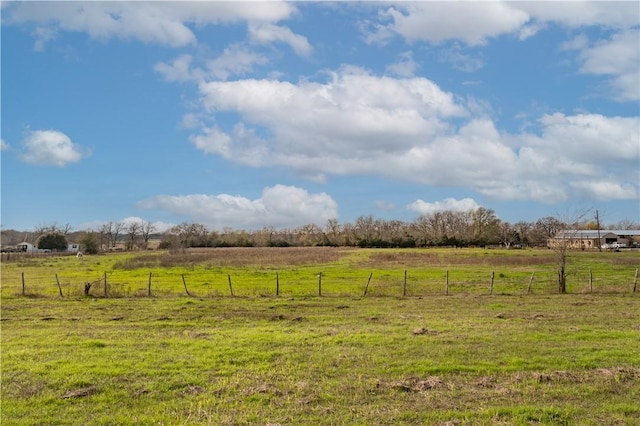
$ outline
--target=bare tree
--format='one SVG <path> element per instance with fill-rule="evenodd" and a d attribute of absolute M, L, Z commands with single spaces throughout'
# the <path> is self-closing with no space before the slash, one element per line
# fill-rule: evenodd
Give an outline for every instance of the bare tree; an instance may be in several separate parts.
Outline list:
<path fill-rule="evenodd" d="M 135 248 L 138 237 L 142 227 L 142 223 L 137 221 L 132 221 L 134 222 L 130 222 L 126 229 L 127 234 L 126 245 L 126 250 L 132 250 Z"/>
<path fill-rule="evenodd" d="M 570 246 L 577 233 L 577 227 L 588 211 L 578 214 L 574 220 L 560 220 L 556 219 L 549 221 L 550 218 L 545 218 L 549 223 L 560 224 L 560 228 L 555 235 L 552 236 L 548 245 L 554 252 L 556 259 L 556 267 L 558 282 L 558 291 L 563 294 L 566 293 L 567 275 L 567 266 Z"/>
<path fill-rule="evenodd" d="M 142 244 L 142 248 L 146 250 L 148 248 L 148 244 L 151 234 L 156 231 L 155 226 L 151 223 L 147 221 L 145 221 L 141 223 L 140 234 L 142 238 L 143 242 Z"/>
<path fill-rule="evenodd" d="M 514 231 L 517 233 L 519 242 L 524 246 L 528 246 L 530 243 L 530 236 L 533 227 L 531 223 L 522 221 L 521 221 L 514 224 L 513 227 Z"/>
<path fill-rule="evenodd" d="M 498 226 L 498 236 L 500 243 L 508 249 L 510 249 L 513 244 L 518 241 L 518 234 L 512 225 L 507 222 L 501 222 Z"/>
<path fill-rule="evenodd" d="M 113 222 L 109 221 L 100 228 L 100 232 L 104 234 L 107 238 L 109 247 L 111 248 L 115 247 L 119 239 L 122 230 L 125 224 L 121 222 Z"/>

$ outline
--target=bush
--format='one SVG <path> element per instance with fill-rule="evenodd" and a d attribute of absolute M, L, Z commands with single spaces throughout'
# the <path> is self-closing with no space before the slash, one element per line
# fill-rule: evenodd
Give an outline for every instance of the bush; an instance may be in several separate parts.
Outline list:
<path fill-rule="evenodd" d="M 38 249 L 46 249 L 54 251 L 67 251 L 68 245 L 66 238 L 63 234 L 59 233 L 48 233 L 39 237 L 36 244 Z"/>

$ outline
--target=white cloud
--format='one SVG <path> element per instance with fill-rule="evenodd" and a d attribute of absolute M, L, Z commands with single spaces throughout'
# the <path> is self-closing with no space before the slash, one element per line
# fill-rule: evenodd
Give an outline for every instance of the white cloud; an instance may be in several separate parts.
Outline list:
<path fill-rule="evenodd" d="M 394 74 L 400 77 L 413 77 L 415 73 L 419 67 L 419 65 L 413 58 L 412 51 L 407 51 L 398 55 L 398 61 L 386 67 L 387 72 Z"/>
<path fill-rule="evenodd" d="M 632 1 L 610 2 L 580 1 L 550 2 L 543 1 L 531 2 L 401 2 L 379 12 L 379 23 L 361 22 L 360 27 L 368 42 L 386 42 L 393 34 L 397 34 L 411 42 L 424 41 L 436 44 L 449 40 L 461 41 L 470 46 L 484 45 L 489 38 L 507 34 L 517 34 L 519 39 L 523 40 L 533 36 L 549 23 L 554 23 L 571 28 L 591 26 L 599 26 L 616 30 L 630 29 L 640 24 L 637 3 Z"/>
<path fill-rule="evenodd" d="M 289 45 L 298 56 L 307 57 L 312 54 L 313 50 L 306 37 L 293 33 L 289 28 L 268 23 L 260 23 L 258 24 L 249 24 L 249 37 L 255 42 L 263 44 L 269 44 L 275 42 L 281 42 Z"/>
<path fill-rule="evenodd" d="M 201 82 L 207 79 L 226 80 L 233 76 L 242 76 L 253 72 L 255 65 L 263 65 L 269 62 L 268 58 L 265 55 L 252 51 L 239 42 L 228 47 L 218 56 L 207 61 L 204 68 L 200 67 L 194 65 L 194 57 L 189 54 L 182 54 L 167 63 L 163 62 L 156 63 L 153 70 L 162 75 L 165 81 L 176 82 Z"/>
<path fill-rule="evenodd" d="M 215 78 L 225 80 L 232 76 L 243 76 L 253 71 L 254 66 L 267 64 L 268 60 L 266 56 L 252 51 L 246 47 L 240 44 L 233 44 L 224 50 L 222 54 L 206 63 L 209 70 L 209 74 Z"/>
<path fill-rule="evenodd" d="M 585 180 L 571 183 L 571 187 L 578 192 L 579 192 L 580 196 L 594 199 L 603 200 L 630 199 L 637 199 L 639 195 L 638 188 L 629 183 L 623 183 L 615 180 L 615 178 L 605 177 L 595 180 Z"/>
<path fill-rule="evenodd" d="M 162 75 L 166 81 L 180 82 L 197 80 L 203 77 L 203 73 L 202 70 L 196 69 L 192 69 L 191 65 L 193 57 L 188 54 L 184 54 L 175 58 L 172 62 L 168 63 L 159 62 L 154 67 L 154 71 Z"/>
<path fill-rule="evenodd" d="M 622 101 L 635 101 L 640 100 L 640 30 L 630 30 L 624 32 L 613 34 L 610 39 L 599 43 L 595 46 L 583 48 L 580 55 L 582 62 L 580 72 L 589 74 L 606 75 L 612 76 L 611 83 L 613 97 Z"/>
<path fill-rule="evenodd" d="M 220 155 L 231 161 L 255 167 L 285 166 L 319 182 L 331 175 L 375 175 L 425 184 L 472 188 L 484 195 L 498 199 L 533 200 L 550 203 L 562 201 L 576 194 L 581 182 L 589 182 L 615 172 L 612 179 L 627 189 L 610 193 L 617 198 L 633 195 L 624 182 L 638 188 L 631 176 L 640 161 L 638 146 L 640 122 L 638 117 L 608 117 L 596 114 L 578 114 L 570 116 L 559 113 L 542 116 L 532 127 L 537 133 L 508 134 L 498 130 L 492 120 L 471 99 L 465 104 L 426 79 L 378 77 L 356 68 L 345 67 L 333 73 L 326 83 L 303 81 L 296 84 L 271 80 L 246 80 L 200 83 L 203 112 L 214 120 L 217 111 L 237 113 L 240 121 L 230 128 L 206 127 L 191 139 L 197 148 L 209 154 Z"/>
<path fill-rule="evenodd" d="M 10 149 L 10 145 L 3 140 L 5 139 L 0 139 L 0 150 L 3 151 Z"/>
<path fill-rule="evenodd" d="M 52 165 L 62 167 L 79 161 L 90 154 L 88 151 L 84 150 L 78 145 L 73 143 L 67 135 L 61 132 L 54 130 L 38 130 L 29 132 L 22 142 L 25 151 L 22 156 L 23 160 L 28 163 L 38 165 Z"/>
<path fill-rule="evenodd" d="M 528 20 L 529 16 L 512 3 L 489 2 L 408 2 L 389 7 L 380 17 L 385 20 L 391 19 L 392 23 L 384 26 L 383 35 L 390 31 L 400 35 L 410 41 L 427 41 L 433 43 L 440 43 L 447 40 L 459 40 L 464 42 L 468 45 L 480 45 L 485 44 L 488 38 L 495 37 L 505 33 L 517 32 Z"/>
<path fill-rule="evenodd" d="M 441 201 L 427 202 L 419 199 L 412 203 L 407 205 L 407 209 L 418 213 L 421 215 L 427 215 L 438 212 L 447 211 L 465 212 L 471 210 L 477 210 L 480 206 L 476 201 L 470 198 L 466 198 L 459 200 L 452 198 L 447 198 Z"/>
<path fill-rule="evenodd" d="M 251 22 L 276 22 L 288 18 L 295 10 L 295 6 L 282 1 L 248 3 L 242 2 L 13 2 L 3 9 L 3 24 L 22 23 L 35 23 L 40 30 L 35 35 L 37 39 L 36 46 L 42 48 L 57 30 L 77 32 L 84 32 L 94 39 L 105 40 L 113 38 L 132 39 L 174 47 L 178 47 L 196 43 L 196 38 L 188 25 L 200 26 L 244 21 Z"/>
<path fill-rule="evenodd" d="M 575 1 L 553 2 L 536 1 L 524 2 L 511 3 L 516 7 L 530 15 L 532 19 L 542 22 L 553 22 L 567 27 L 576 28 L 586 26 L 601 26 L 616 29 L 630 28 L 639 24 L 638 6 L 637 2 L 627 1 L 608 2 L 604 1 Z"/>
<path fill-rule="evenodd" d="M 310 194 L 304 189 L 292 186 L 276 185 L 264 188 L 261 198 L 255 200 L 251 200 L 241 196 L 224 194 L 214 195 L 197 194 L 178 196 L 160 195 L 139 202 L 139 207 L 147 209 L 159 209 L 168 211 L 175 215 L 204 224 L 215 229 L 220 229 L 228 226 L 241 229 L 258 229 L 268 225 L 278 228 L 296 227 L 311 223 L 321 226 L 325 224 L 328 219 L 337 218 L 338 211 L 336 202 L 326 193 Z"/>
<path fill-rule="evenodd" d="M 479 54 L 474 55 L 466 53 L 462 53 L 462 49 L 458 43 L 454 43 L 453 45 L 446 48 L 440 54 L 440 60 L 451 64 L 453 68 L 465 72 L 473 72 L 484 67 L 484 60 L 480 58 Z"/>

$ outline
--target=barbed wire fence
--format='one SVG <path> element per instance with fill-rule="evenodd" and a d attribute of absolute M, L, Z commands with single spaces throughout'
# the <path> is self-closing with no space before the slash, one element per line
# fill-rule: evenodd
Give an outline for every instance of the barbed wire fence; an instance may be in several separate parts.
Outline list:
<path fill-rule="evenodd" d="M 21 272 L 19 278 L 2 278 L 2 293 L 15 296 L 61 298 L 80 297 L 122 298 L 133 297 L 371 297 L 424 297 L 440 295 L 497 295 L 558 294 L 557 275 L 551 270 L 502 272 L 473 271 L 450 269 L 434 271 L 427 269 L 412 269 L 381 271 L 371 271 L 359 270 L 348 273 L 337 273 L 320 271 L 301 274 L 298 270 L 242 271 L 220 271 L 208 274 L 198 273 L 178 273 L 161 270 L 96 272 L 92 275 L 81 277 L 52 272 L 27 273 Z M 568 293 L 638 293 L 638 268 L 625 268 L 617 271 L 615 275 L 598 275 L 589 269 L 575 269 L 569 275 Z"/>

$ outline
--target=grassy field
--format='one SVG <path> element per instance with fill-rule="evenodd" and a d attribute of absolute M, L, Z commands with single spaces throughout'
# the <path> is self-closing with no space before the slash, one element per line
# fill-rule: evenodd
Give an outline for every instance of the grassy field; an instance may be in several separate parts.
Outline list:
<path fill-rule="evenodd" d="M 585 425 L 640 424 L 640 296 L 631 290 L 639 253 L 571 253 L 569 295 L 554 294 L 553 261 L 548 251 L 291 249 L 276 251 L 225 249 L 227 251 L 85 257 L 82 263 L 72 257 L 11 260 L 2 264 L 2 402 L 0 418 L 3 425 L 83 424 L 250 425 L 360 424 L 365 425 L 431 424 L 436 425 L 514 424 Z M 101 297 L 102 286 L 86 298 L 79 286 L 91 276 L 98 280 L 107 272 L 110 292 L 120 296 Z M 153 273 L 153 297 L 145 297 L 149 271 Z M 444 295 L 444 275 L 450 270 L 450 295 Z M 185 275 L 195 297 L 187 297 L 181 276 Z M 531 272 L 536 272 L 532 294 L 525 294 Z M 274 297 L 276 271 L 282 284 L 280 297 Z M 21 273 L 27 277 L 27 297 L 21 295 Z M 317 297 L 318 273 L 322 271 L 323 297 Z M 232 275 L 236 297 L 229 297 L 228 276 Z M 370 273 L 374 273 L 367 296 L 361 297 Z M 403 297 L 405 269 L 408 273 L 408 297 Z M 54 274 L 58 275 L 65 297 L 59 296 Z M 490 274 L 495 273 L 494 294 L 489 294 Z M 593 292 L 588 284 L 589 269 L 594 277 Z"/>
<path fill-rule="evenodd" d="M 182 253 L 156 252 L 86 256 L 81 260 L 71 257 L 14 257 L 2 263 L 2 296 L 21 294 L 23 278 L 25 295 L 56 297 L 62 292 L 64 296 L 83 296 L 85 282 L 93 283 L 91 295 L 99 296 L 127 297 L 148 295 L 150 280 L 152 296 L 186 295 L 186 290 L 197 297 L 215 297 L 230 295 L 232 289 L 236 296 L 276 296 L 276 281 L 279 296 L 303 297 L 318 295 L 319 285 L 323 296 L 362 296 L 369 276 L 373 277 L 367 291 L 371 296 L 424 296 L 445 294 L 448 275 L 449 294 L 485 294 L 490 292 L 493 275 L 493 292 L 500 294 L 525 294 L 533 273 L 534 277 L 531 289 L 535 293 L 553 294 L 557 292 L 556 266 L 553 252 L 549 250 L 434 249 L 392 250 L 328 248 L 225 248 L 193 250 Z M 640 268 L 640 251 L 628 252 L 575 252 L 570 254 L 568 269 L 568 291 L 573 293 L 596 292 L 632 292 L 636 268 Z"/>

